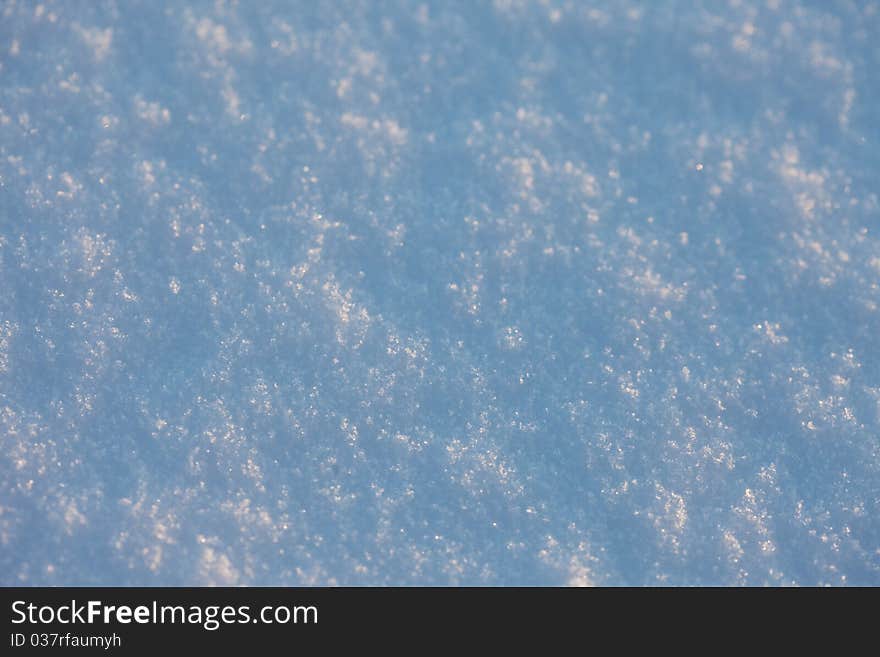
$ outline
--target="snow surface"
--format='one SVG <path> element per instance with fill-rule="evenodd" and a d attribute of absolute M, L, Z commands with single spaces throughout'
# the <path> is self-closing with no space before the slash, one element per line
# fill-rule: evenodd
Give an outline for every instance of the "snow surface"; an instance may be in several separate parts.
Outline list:
<path fill-rule="evenodd" d="M 0 15 L 0 584 L 226 584 L 880 584 L 880 2 L 854 0 L 378 2 L 42 2 L 5 0 Z"/>

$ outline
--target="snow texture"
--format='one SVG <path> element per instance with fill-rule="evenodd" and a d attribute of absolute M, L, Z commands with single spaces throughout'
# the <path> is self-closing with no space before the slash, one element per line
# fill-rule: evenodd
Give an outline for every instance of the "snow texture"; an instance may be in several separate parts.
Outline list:
<path fill-rule="evenodd" d="M 880 585 L 880 2 L 858 0 L 333 2 L 100 2 L 4 0 L 0 16 L 0 583 L 109 585 L 668 584 Z"/>

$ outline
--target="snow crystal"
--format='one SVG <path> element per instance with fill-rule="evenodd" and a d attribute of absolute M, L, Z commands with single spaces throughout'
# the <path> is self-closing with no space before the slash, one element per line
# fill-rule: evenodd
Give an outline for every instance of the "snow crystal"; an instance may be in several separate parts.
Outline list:
<path fill-rule="evenodd" d="M 880 96 L 876 82 L 880 9 L 876 3 L 562 1 L 264 3 L 11 2 L 0 8 L 0 571 L 1 584 L 307 584 L 880 584 Z"/>

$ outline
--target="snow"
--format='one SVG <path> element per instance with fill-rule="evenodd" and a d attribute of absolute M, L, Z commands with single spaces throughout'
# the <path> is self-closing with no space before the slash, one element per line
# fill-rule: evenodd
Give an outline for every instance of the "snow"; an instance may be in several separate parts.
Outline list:
<path fill-rule="evenodd" d="M 0 579 L 3 585 L 626 584 L 879 585 L 880 569 L 880 3 L 794 0 L 529 2 L 36 2 L 8 0 L 0 8 Z"/>

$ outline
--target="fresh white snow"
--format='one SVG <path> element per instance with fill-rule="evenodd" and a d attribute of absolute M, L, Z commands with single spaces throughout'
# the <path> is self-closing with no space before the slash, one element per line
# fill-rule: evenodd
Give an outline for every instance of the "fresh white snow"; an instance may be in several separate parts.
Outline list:
<path fill-rule="evenodd" d="M 194 585 L 567 584 L 878 585 L 880 579 L 880 2 L 843 0 L 386 2 L 87 2 L 7 0 L 0 5 L 0 584 Z"/>

